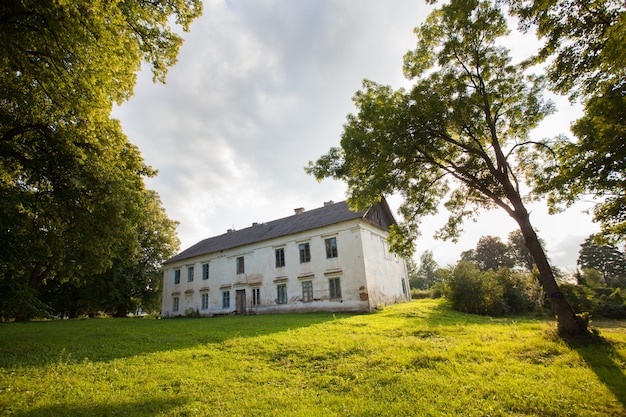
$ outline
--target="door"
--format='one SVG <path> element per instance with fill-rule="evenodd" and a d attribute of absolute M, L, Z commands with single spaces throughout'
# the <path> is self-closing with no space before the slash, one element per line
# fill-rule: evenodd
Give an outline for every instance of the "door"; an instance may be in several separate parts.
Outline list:
<path fill-rule="evenodd" d="M 236 290 L 236 314 L 240 315 L 244 315 L 247 313 L 246 304 L 246 294 L 245 290 Z"/>

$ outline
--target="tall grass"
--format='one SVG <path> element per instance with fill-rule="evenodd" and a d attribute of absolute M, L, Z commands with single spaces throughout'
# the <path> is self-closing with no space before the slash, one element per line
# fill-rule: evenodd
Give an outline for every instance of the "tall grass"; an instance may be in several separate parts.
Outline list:
<path fill-rule="evenodd" d="M 626 322 L 597 323 L 607 342 L 593 345 L 568 344 L 554 336 L 554 323 L 528 317 L 493 319 L 454 312 L 444 301 L 426 299 L 389 307 L 377 313 L 364 315 L 317 313 L 309 314 L 159 320 L 149 319 L 104 319 L 0 324 L 0 414 L 21 416 L 265 416 L 274 415 L 301 416 L 626 416 Z"/>

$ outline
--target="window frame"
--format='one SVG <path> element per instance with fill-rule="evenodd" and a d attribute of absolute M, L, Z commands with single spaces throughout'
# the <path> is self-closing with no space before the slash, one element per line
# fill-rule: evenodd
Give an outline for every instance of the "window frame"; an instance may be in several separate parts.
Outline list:
<path fill-rule="evenodd" d="M 180 297 L 178 296 L 174 296 L 173 298 L 172 307 L 172 311 L 174 312 L 178 312 L 180 307 Z"/>
<path fill-rule="evenodd" d="M 210 270 L 209 263 L 205 263 L 203 264 L 202 265 L 202 280 L 208 280 L 210 276 Z"/>
<path fill-rule="evenodd" d="M 337 258 L 338 256 L 337 240 L 336 237 L 332 237 L 325 239 L 326 258 L 328 259 Z"/>
<path fill-rule="evenodd" d="M 299 249 L 300 263 L 306 263 L 311 262 L 311 257 L 310 244 L 309 242 L 299 243 Z"/>
<path fill-rule="evenodd" d="M 236 258 L 236 273 L 239 274 L 245 274 L 245 260 L 244 256 L 240 256 Z"/>
<path fill-rule="evenodd" d="M 277 304 L 287 304 L 287 288 L 286 284 L 277 284 Z"/>
<path fill-rule="evenodd" d="M 277 268 L 286 266 L 285 265 L 285 252 L 284 248 L 279 248 L 275 249 L 275 259 L 276 263 L 275 264 Z"/>
<path fill-rule="evenodd" d="M 260 288 L 256 287 L 251 289 L 252 293 L 252 304 L 253 306 L 257 306 L 261 304 L 260 293 Z"/>
<path fill-rule="evenodd" d="M 308 280 L 306 281 L 302 281 L 302 301 L 306 303 L 314 301 L 313 300 L 313 282 L 312 280 Z"/>
<path fill-rule="evenodd" d="M 174 285 L 179 285 L 180 283 L 181 274 L 181 270 L 179 269 L 175 269 L 174 272 Z"/>
<path fill-rule="evenodd" d="M 230 308 L 230 291 L 228 290 L 226 291 L 222 291 L 222 309 L 226 309 Z"/>
<path fill-rule="evenodd" d="M 201 310 L 208 310 L 209 306 L 209 293 L 207 292 L 203 292 L 205 293 L 201 293 Z"/>
<path fill-rule="evenodd" d="M 194 266 L 188 266 L 187 269 L 187 282 L 193 282 L 194 280 Z"/>
<path fill-rule="evenodd" d="M 336 277 L 332 277 L 334 278 L 329 278 L 329 298 L 333 300 L 340 299 L 341 299 L 341 283 L 340 278 Z"/>

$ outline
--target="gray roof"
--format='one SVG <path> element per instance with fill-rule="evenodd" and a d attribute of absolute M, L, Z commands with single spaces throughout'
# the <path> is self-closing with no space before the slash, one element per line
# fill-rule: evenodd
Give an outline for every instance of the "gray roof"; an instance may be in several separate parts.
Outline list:
<path fill-rule="evenodd" d="M 241 230 L 231 231 L 224 234 L 203 240 L 176 255 L 164 263 L 169 263 L 220 251 L 310 230 L 347 221 L 361 218 L 387 231 L 390 225 L 396 222 L 385 200 L 383 199 L 366 211 L 356 212 L 349 209 L 347 202 L 327 203 L 322 207 L 265 223 L 261 223 Z"/>

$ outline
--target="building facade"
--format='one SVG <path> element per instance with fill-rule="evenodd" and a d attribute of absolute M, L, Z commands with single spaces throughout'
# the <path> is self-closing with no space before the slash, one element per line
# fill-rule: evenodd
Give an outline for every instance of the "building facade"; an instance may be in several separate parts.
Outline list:
<path fill-rule="evenodd" d="M 260 223 L 239 231 L 231 230 L 224 234 L 204 240 L 173 257 L 164 264 L 162 315 L 168 317 L 198 312 L 202 316 L 226 314 L 256 314 L 286 312 L 329 311 L 371 311 L 381 306 L 410 300 L 410 292 L 405 260 L 389 252 L 387 241 L 389 227 L 396 222 L 384 198 L 365 212 L 352 212 L 346 202 L 328 202 L 322 207 L 309 211 L 297 209 L 295 215 L 266 223 Z"/>

